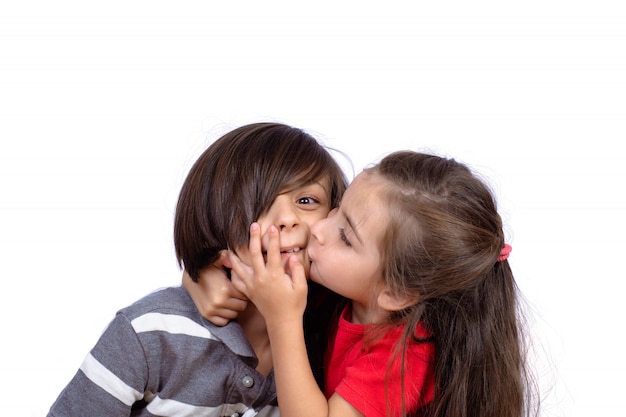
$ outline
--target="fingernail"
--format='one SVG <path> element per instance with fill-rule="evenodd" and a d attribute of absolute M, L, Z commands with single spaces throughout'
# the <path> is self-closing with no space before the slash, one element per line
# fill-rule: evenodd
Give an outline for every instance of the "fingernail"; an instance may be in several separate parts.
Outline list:
<path fill-rule="evenodd" d="M 276 232 L 277 230 L 277 228 L 273 225 L 270 226 L 270 231 L 272 232 Z"/>
<path fill-rule="evenodd" d="M 251 224 L 251 231 L 257 231 L 259 228 L 258 222 L 257 224 L 256 222 Z"/>

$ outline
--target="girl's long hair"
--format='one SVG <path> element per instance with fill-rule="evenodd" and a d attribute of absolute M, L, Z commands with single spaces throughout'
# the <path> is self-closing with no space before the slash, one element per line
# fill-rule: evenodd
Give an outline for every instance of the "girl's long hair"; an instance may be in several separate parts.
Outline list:
<path fill-rule="evenodd" d="M 508 261 L 497 261 L 505 242 L 501 218 L 497 211 L 495 200 L 485 183 L 466 166 L 454 160 L 416 152 L 404 151 L 391 154 L 366 172 L 386 180 L 388 186 L 381 199 L 389 207 L 390 223 L 381 245 L 387 286 L 402 294 L 417 294 L 415 305 L 394 315 L 391 320 L 408 323 L 403 338 L 399 345 L 399 359 L 408 343 L 414 343 L 413 331 L 420 320 L 426 326 L 435 345 L 435 398 L 426 410 L 420 410 L 419 415 L 462 417 L 518 417 L 532 414 L 532 380 L 527 372 L 524 329 L 518 302 L 518 290 Z"/>

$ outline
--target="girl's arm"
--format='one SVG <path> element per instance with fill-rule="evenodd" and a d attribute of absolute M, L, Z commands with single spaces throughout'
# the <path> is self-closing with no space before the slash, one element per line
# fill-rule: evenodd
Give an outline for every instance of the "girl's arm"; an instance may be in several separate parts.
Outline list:
<path fill-rule="evenodd" d="M 260 228 L 254 223 L 251 227 L 251 235 L 249 249 L 251 266 L 246 265 L 232 252 L 230 258 L 233 270 L 232 281 L 236 288 L 248 296 L 265 318 L 271 345 L 280 411 L 282 417 L 292 417 L 363 416 L 356 409 L 336 394 L 328 401 L 319 388 L 310 367 L 305 344 L 302 319 L 306 305 L 307 287 L 304 269 L 295 256 L 290 257 L 288 265 L 292 277 L 285 273 L 281 261 L 279 231 L 274 227 L 270 227 L 269 247 L 267 253 L 267 266 L 263 258 Z"/>
<path fill-rule="evenodd" d="M 246 309 L 248 300 L 246 296 L 235 288 L 227 276 L 224 268 L 228 262 L 225 250 L 218 260 L 207 268 L 200 271 L 197 282 L 193 281 L 187 272 L 183 273 L 182 285 L 186 289 L 202 316 L 217 326 L 225 326 L 229 321 L 238 317 L 239 313 Z M 216 268 L 224 272 L 219 274 L 208 274 L 209 268 Z"/>

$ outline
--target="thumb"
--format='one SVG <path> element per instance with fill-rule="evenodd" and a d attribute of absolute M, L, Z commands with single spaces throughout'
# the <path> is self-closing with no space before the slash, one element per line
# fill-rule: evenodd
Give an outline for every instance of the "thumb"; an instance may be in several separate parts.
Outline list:
<path fill-rule="evenodd" d="M 295 288 L 301 288 L 302 286 L 306 287 L 308 286 L 304 267 L 297 257 L 298 256 L 291 256 L 289 259 L 289 268 L 291 272 L 291 276 L 292 284 Z"/>

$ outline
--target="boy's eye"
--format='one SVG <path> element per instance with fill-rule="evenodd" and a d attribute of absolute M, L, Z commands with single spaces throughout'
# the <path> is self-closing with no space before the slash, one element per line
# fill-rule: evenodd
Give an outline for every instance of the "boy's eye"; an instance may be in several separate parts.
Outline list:
<path fill-rule="evenodd" d="M 314 204 L 319 203 L 319 200 L 318 200 L 313 197 L 302 197 L 296 200 L 297 204 Z"/>
<path fill-rule="evenodd" d="M 340 237 L 346 246 L 351 247 L 352 247 L 352 245 L 350 241 L 347 237 L 345 233 L 345 229 L 341 228 L 339 230 Z"/>

